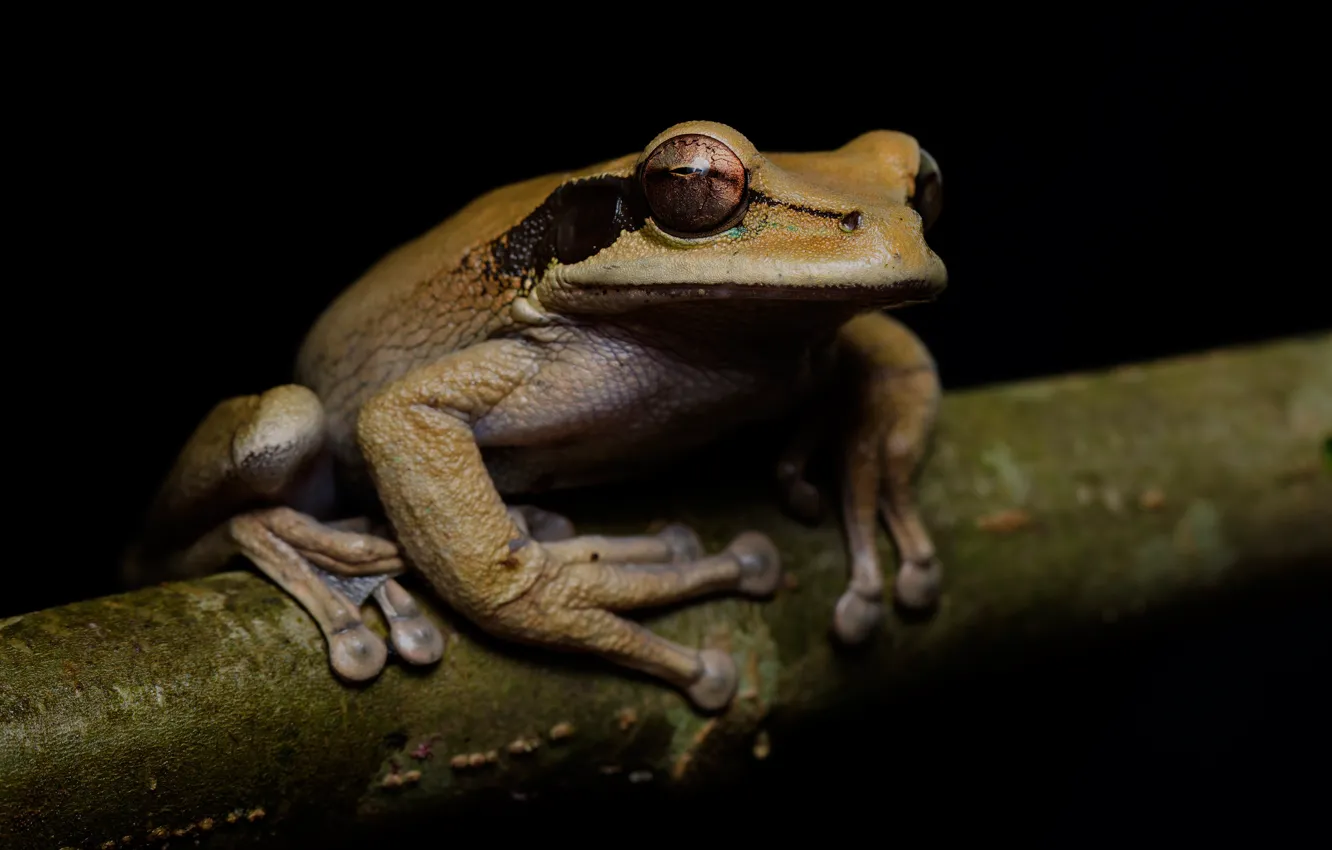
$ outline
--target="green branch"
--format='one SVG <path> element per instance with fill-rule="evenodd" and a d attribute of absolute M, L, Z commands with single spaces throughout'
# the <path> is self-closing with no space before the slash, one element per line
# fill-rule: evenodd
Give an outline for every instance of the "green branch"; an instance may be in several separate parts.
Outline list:
<path fill-rule="evenodd" d="M 780 746 L 777 728 L 816 724 L 826 712 L 986 652 L 1018 653 L 1171 612 L 1177 605 L 1255 579 L 1332 565 L 1332 472 L 1325 461 L 1332 428 L 1332 335 L 949 395 L 920 493 L 946 569 L 946 596 L 934 620 L 910 625 L 892 617 L 876 646 L 848 658 L 827 637 L 831 611 L 846 581 L 842 541 L 832 518 L 812 530 L 784 516 L 761 481 L 576 503 L 568 510 L 585 530 L 629 531 L 666 516 L 690 522 L 714 548 L 745 527 L 763 529 L 779 544 L 794 582 L 768 604 L 721 598 L 652 617 L 653 628 L 685 643 L 727 646 L 743 671 L 740 699 L 717 720 L 696 716 L 675 692 L 590 659 L 536 652 L 488 640 L 442 609 L 435 616 L 453 633 L 442 665 L 424 673 L 395 664 L 367 688 L 343 686 L 330 674 L 320 633 L 295 603 L 249 572 L 235 572 L 0 620 L 0 844 L 8 848 L 138 846 L 209 833 L 211 848 L 246 843 L 261 835 L 326 835 L 411 814 L 449 812 L 491 795 L 646 781 L 686 788 L 717 782 Z"/>

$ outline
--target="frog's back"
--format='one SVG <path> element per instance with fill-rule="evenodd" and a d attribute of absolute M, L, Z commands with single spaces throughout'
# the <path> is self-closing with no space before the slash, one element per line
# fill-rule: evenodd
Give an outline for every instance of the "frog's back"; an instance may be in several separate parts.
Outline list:
<path fill-rule="evenodd" d="M 520 291 L 521 280 L 505 273 L 494 263 L 494 247 L 504 234 L 532 212 L 561 180 L 557 174 L 503 188 L 478 199 L 436 227 L 383 257 L 329 306 L 307 334 L 297 359 L 295 381 L 316 391 L 325 406 L 332 449 L 340 460 L 355 462 L 354 425 L 359 408 L 383 386 L 425 364 L 482 341 L 512 325 L 511 304 Z"/>
<path fill-rule="evenodd" d="M 359 456 L 354 445 L 355 419 L 362 405 L 382 387 L 425 364 L 503 332 L 514 324 L 513 303 L 533 282 L 534 272 L 515 244 L 523 240 L 524 224 L 560 185 L 572 179 L 623 170 L 635 158 L 632 154 L 567 173 L 551 174 L 503 187 L 481 196 L 433 229 L 386 255 L 334 301 L 315 323 L 304 341 L 296 363 L 296 381 L 314 390 L 325 405 L 332 450 L 342 462 L 356 464 Z"/>

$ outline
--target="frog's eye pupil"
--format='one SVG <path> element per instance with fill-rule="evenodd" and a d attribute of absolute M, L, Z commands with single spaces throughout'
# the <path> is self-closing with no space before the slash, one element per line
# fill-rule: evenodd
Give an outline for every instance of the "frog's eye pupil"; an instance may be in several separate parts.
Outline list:
<path fill-rule="evenodd" d="M 748 175 L 739 157 L 721 141 L 702 134 L 683 134 L 666 140 L 654 149 L 640 167 L 640 181 L 649 208 L 658 227 L 671 235 L 687 237 L 708 236 L 729 228 L 742 218 L 747 207 Z"/>

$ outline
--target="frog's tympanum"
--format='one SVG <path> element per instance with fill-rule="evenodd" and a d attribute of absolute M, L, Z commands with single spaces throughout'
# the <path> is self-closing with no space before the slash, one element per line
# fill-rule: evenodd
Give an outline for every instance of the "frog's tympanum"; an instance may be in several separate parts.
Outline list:
<path fill-rule="evenodd" d="M 850 558 L 850 581 L 832 616 L 834 633 L 848 644 L 865 640 L 883 617 L 883 583 L 875 542 L 881 515 L 901 556 L 893 590 L 900 604 L 927 608 L 937 600 L 941 569 L 913 496 L 913 477 L 934 419 L 939 387 L 932 359 L 916 337 L 882 310 L 931 299 L 945 287 L 945 268 L 922 237 L 939 210 L 940 169 L 908 134 L 875 130 L 827 153 L 762 154 L 737 130 L 709 121 L 672 126 L 636 153 L 576 171 L 528 180 L 482 196 L 429 232 L 387 255 L 329 306 L 303 341 L 293 383 L 220 403 L 190 437 L 150 512 L 147 533 L 126 564 L 138 579 L 201 575 L 241 553 L 300 603 L 324 631 L 333 669 L 348 681 L 373 679 L 387 662 L 387 646 L 361 619 L 360 606 L 372 596 L 385 615 L 394 649 L 409 663 L 430 664 L 442 656 L 442 635 L 393 576 L 414 569 L 457 611 L 494 636 L 556 649 L 589 652 L 658 677 L 683 691 L 701 711 L 726 707 L 738 685 L 730 654 L 672 643 L 622 613 L 724 591 L 764 598 L 779 587 L 779 554 L 763 534 L 740 532 L 722 552 L 707 555 L 686 526 L 626 537 L 576 535 L 568 519 L 521 502 L 544 490 L 626 479 L 743 426 L 805 411 L 775 474 L 790 510 L 817 516 L 820 493 L 805 477 L 805 460 L 830 422 L 838 425 L 842 515 Z"/>

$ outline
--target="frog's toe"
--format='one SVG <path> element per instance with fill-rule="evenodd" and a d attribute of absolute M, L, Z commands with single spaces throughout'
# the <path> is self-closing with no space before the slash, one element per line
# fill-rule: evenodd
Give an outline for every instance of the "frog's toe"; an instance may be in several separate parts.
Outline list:
<path fill-rule="evenodd" d="M 894 596 L 897 603 L 907 609 L 921 611 L 932 609 L 938 604 L 942 582 L 942 568 L 937 558 L 930 558 L 922 562 L 907 561 L 903 562 L 896 575 L 894 583 Z"/>
<path fill-rule="evenodd" d="M 395 650 L 409 663 L 421 665 L 434 663 L 442 657 L 444 646 L 444 638 L 440 631 L 425 615 L 410 594 L 393 579 L 388 579 L 375 589 L 374 597 L 387 619 L 390 629 L 390 639 Z"/>
<path fill-rule="evenodd" d="M 346 681 L 363 682 L 374 678 L 382 671 L 387 660 L 387 648 L 383 640 L 376 635 L 362 622 L 357 623 L 333 634 L 329 638 L 330 663 L 336 673 Z"/>
<path fill-rule="evenodd" d="M 705 649 L 699 652 L 699 659 L 703 667 L 703 674 L 686 689 L 687 695 L 701 711 L 717 711 L 728 705 L 735 695 L 738 688 L 738 673 L 735 663 L 730 654 L 718 649 Z"/>
<path fill-rule="evenodd" d="M 672 554 L 671 561 L 677 563 L 696 561 L 704 556 L 704 549 L 701 541 L 697 534 L 688 526 L 678 523 L 671 523 L 662 528 L 656 535 L 666 543 Z"/>
<path fill-rule="evenodd" d="M 834 610 L 833 627 L 838 638 L 847 645 L 856 645 L 865 641 L 877 628 L 884 618 L 884 606 L 880 600 L 867 598 L 852 589 L 847 589 L 840 598 Z"/>
<path fill-rule="evenodd" d="M 395 650 L 407 662 L 418 665 L 432 664 L 442 658 L 444 647 L 444 639 L 440 630 L 422 616 L 395 621 L 391 625 L 390 639 Z"/>
<path fill-rule="evenodd" d="M 779 551 L 766 535 L 753 531 L 740 534 L 724 550 L 738 561 L 741 574 L 738 584 L 739 591 L 752 596 L 769 596 L 777 590 L 782 575 Z"/>

